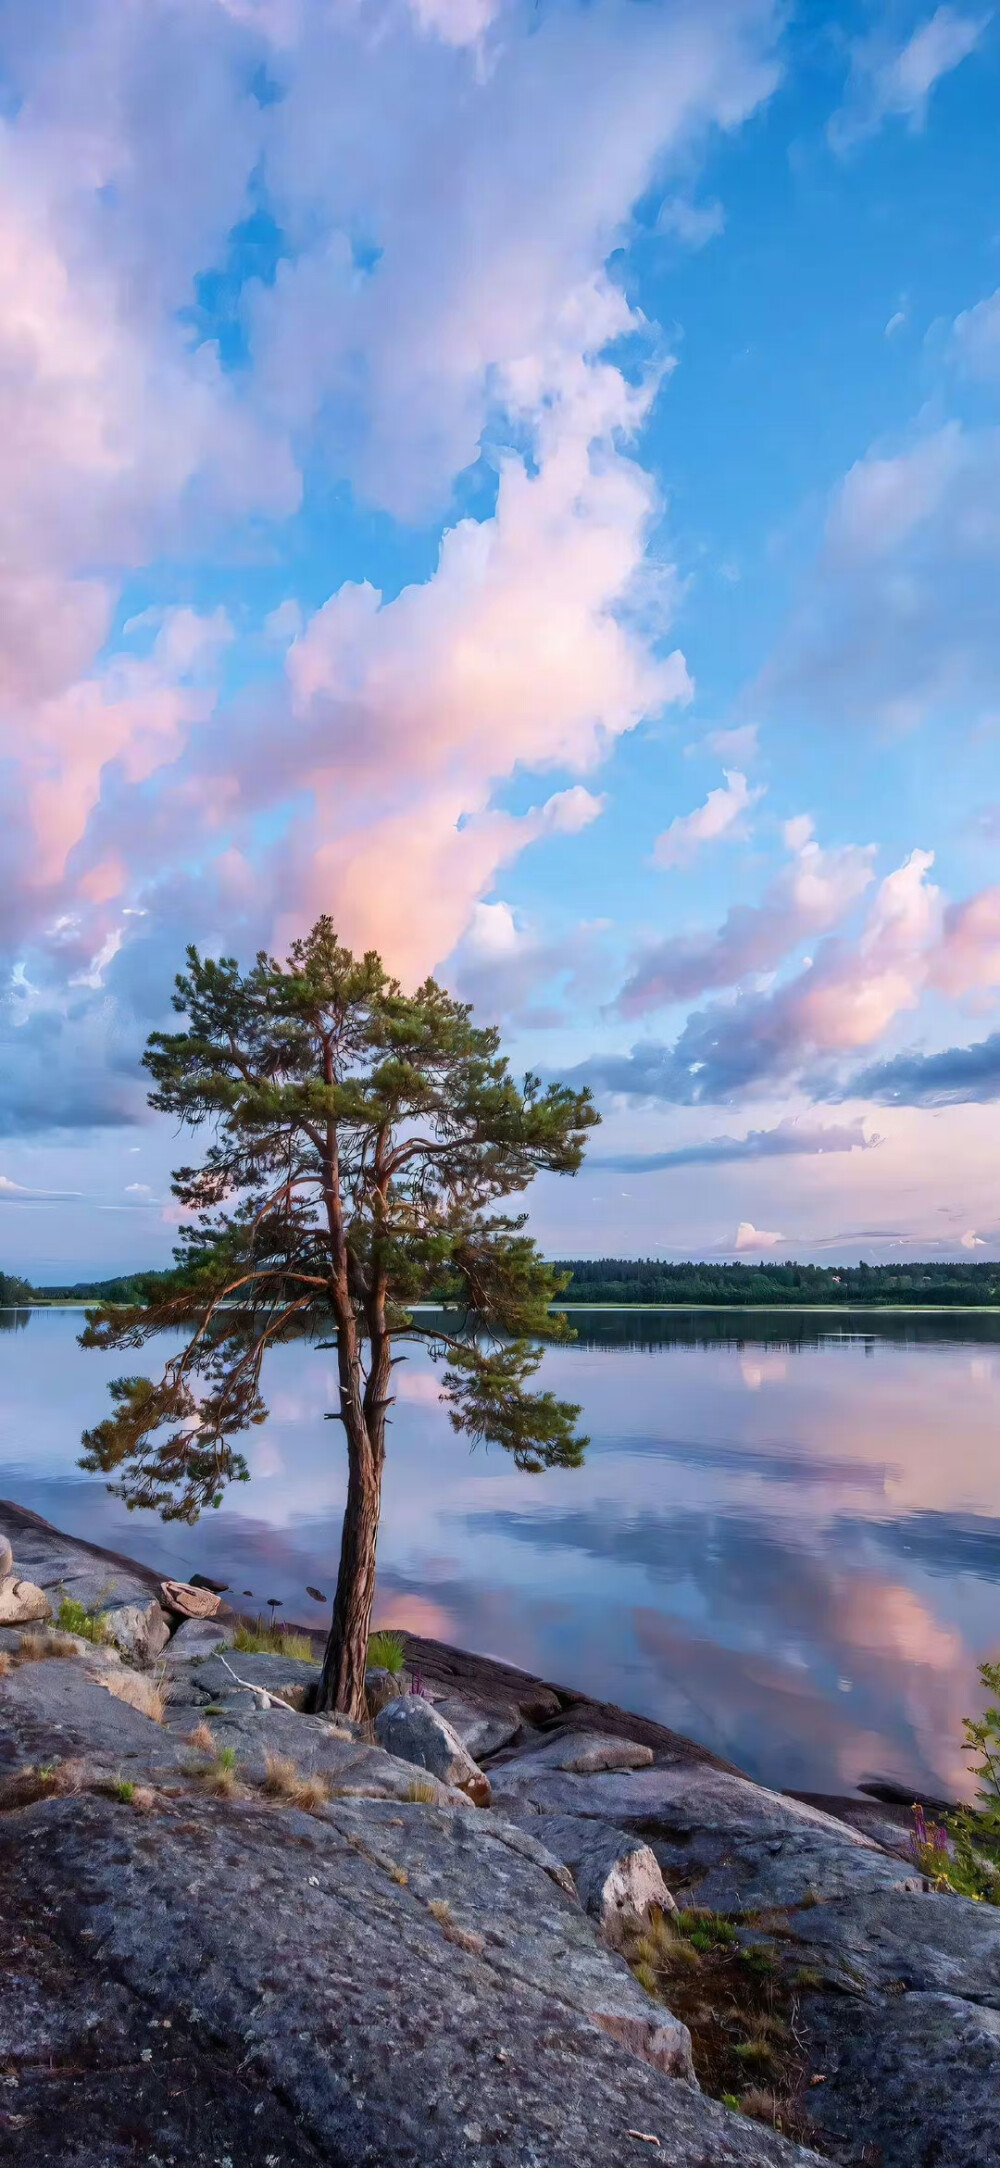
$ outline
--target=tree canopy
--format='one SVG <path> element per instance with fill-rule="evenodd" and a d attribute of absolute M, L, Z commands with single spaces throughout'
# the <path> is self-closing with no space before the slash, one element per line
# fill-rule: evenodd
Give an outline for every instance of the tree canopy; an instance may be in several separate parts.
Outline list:
<path fill-rule="evenodd" d="M 549 1308 L 564 1283 L 525 1232 L 525 1216 L 498 1209 L 542 1171 L 575 1173 L 596 1114 L 588 1092 L 511 1075 L 495 1028 L 474 1025 L 471 1009 L 430 980 L 407 996 L 372 951 L 357 959 L 338 942 L 328 917 L 281 964 L 262 952 L 246 973 L 234 959 L 204 959 L 191 947 L 173 999 L 186 1028 L 152 1034 L 143 1060 L 154 1082 L 149 1104 L 195 1130 L 210 1125 L 213 1138 L 200 1162 L 177 1170 L 173 1192 L 192 1217 L 177 1246 L 175 1271 L 136 1305 L 93 1312 L 83 1337 L 85 1345 L 137 1349 L 168 1327 L 184 1335 L 158 1379 L 128 1374 L 111 1385 L 112 1413 L 84 1435 L 84 1466 L 118 1477 L 112 1486 L 128 1503 L 191 1522 L 249 1472 L 238 1440 L 267 1416 L 261 1369 L 269 1346 L 296 1333 L 331 1326 L 348 1452 L 348 1501 L 322 1698 L 354 1712 L 360 1709 L 395 1344 L 421 1337 L 445 1363 L 443 1392 L 455 1430 L 503 1448 L 527 1471 L 578 1464 L 586 1442 L 575 1434 L 579 1408 L 531 1387 L 544 1340 L 567 1335 L 566 1319 Z M 428 1301 L 447 1305 L 447 1316 L 420 1314 Z"/>

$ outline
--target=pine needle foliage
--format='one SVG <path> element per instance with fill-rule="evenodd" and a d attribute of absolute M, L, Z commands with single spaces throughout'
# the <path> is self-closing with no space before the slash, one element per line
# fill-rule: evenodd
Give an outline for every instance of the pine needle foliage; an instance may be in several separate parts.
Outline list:
<path fill-rule="evenodd" d="M 176 1269 L 140 1303 L 89 1312 L 83 1345 L 138 1350 L 164 1329 L 184 1336 L 157 1379 L 130 1373 L 111 1384 L 112 1413 L 84 1434 L 83 1466 L 117 1478 L 110 1486 L 128 1504 L 190 1523 L 249 1475 L 240 1438 L 267 1419 L 261 1371 L 268 1348 L 305 1331 L 333 1330 L 340 1403 L 330 1416 L 345 1425 L 349 1486 L 337 1589 L 319 1704 L 362 1714 L 386 1425 L 394 1364 L 414 1339 L 445 1364 L 442 1385 L 452 1424 L 475 1442 L 499 1445 L 527 1471 L 580 1464 L 586 1441 L 576 1436 L 577 1406 L 530 1388 L 544 1341 L 568 1336 L 566 1318 L 550 1309 L 566 1282 L 540 1257 L 521 1216 L 499 1209 L 541 1172 L 575 1173 L 596 1114 L 588 1093 L 511 1075 L 495 1028 L 474 1025 L 471 1010 L 430 979 L 408 996 L 373 953 L 351 955 L 324 916 L 281 964 L 261 951 L 246 973 L 233 958 L 207 959 L 191 948 L 173 1000 L 185 1028 L 151 1035 L 143 1061 L 153 1080 L 151 1107 L 213 1137 L 200 1163 L 179 1168 L 172 1191 L 192 1219 L 175 1253 Z M 446 1318 L 422 1316 L 416 1305 L 444 1304 Z"/>

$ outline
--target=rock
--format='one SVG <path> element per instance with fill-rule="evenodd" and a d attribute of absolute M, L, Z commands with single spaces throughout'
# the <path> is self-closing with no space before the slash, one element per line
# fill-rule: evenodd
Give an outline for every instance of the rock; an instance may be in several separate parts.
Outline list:
<path fill-rule="evenodd" d="M 159 1595 L 159 1576 L 115 1553 L 72 1539 L 39 1517 L 6 1501 L 0 1501 L 0 1530 L 12 1544 L 20 1573 L 45 1590 L 55 1611 L 64 1595 L 79 1601 L 87 1611 L 113 1601 L 137 1600 Z"/>
<path fill-rule="evenodd" d="M 762 2125 L 728 2113 L 623 2044 L 631 2027 L 670 2032 L 671 2016 L 643 1996 L 580 1912 L 543 1874 L 486 1832 L 491 1816 L 338 1803 L 321 1816 L 200 1800 L 163 1801 L 152 1823 L 108 1799 L 86 1796 L 0 1817 L 0 1891 L 15 1891 L 24 1919 L 46 1918 L 65 1941 L 58 1981 L 84 1973 L 98 2012 L 109 1975 L 119 2009 L 146 2000 L 145 2053 L 156 2069 L 163 2059 L 175 2089 L 188 2078 L 188 2025 L 213 2044 L 224 2078 L 236 2054 L 252 2101 L 274 2092 L 322 2161 L 413 2168 L 610 2168 L 653 2157 L 663 2168 L 818 2168 L 815 2157 Z M 25 2074 L 17 2102 L 29 2100 L 35 1986 L 20 1965 L 0 2013 L 5 2028 L 23 2011 Z M 80 2154 L 73 2140 L 89 2087 L 74 2085 L 60 2155 L 86 2168 L 106 2162 L 107 2149 Z M 543 1929 L 537 1967 L 523 1969 L 520 1938 L 536 1915 Z M 266 2148 L 286 2162 L 284 2136 Z M 261 2159 L 247 2144 L 232 2159 Z M 147 2080 L 135 2061 L 136 2093 Z M 657 2136 L 655 2152 L 635 2132 Z"/>
<path fill-rule="evenodd" d="M 533 1757 L 518 1757 L 491 1772 L 494 1802 L 502 1812 L 508 1806 L 522 1822 L 526 1814 L 581 1816 L 642 1835 L 652 1847 L 669 1886 L 690 1901 L 724 1912 L 752 1911 L 767 1906 L 789 1906 L 863 1890 L 922 1889 L 922 1878 L 849 1825 L 803 1803 L 703 1763 L 586 1776 L 532 1765 Z"/>
<path fill-rule="evenodd" d="M 459 1695 L 447 1695 L 436 1699 L 434 1705 L 439 1713 L 451 1726 L 473 1759 L 478 1761 L 508 1745 L 522 1729 L 521 1713 L 517 1705 L 492 1702 L 489 1706 L 481 1707 Z"/>
<path fill-rule="evenodd" d="M 186 1618 L 213 1618 L 220 1610 L 221 1592 L 207 1586 L 167 1579 L 161 1583 L 162 1601 L 167 1610 Z"/>
<path fill-rule="evenodd" d="M 612 1947 L 620 1947 L 624 1929 L 646 1923 L 654 1909 L 667 1913 L 677 1910 L 652 1849 L 639 1837 L 583 1818 L 548 1816 L 537 1826 L 546 1848 L 570 1870 L 583 1908 L 600 1924 L 603 1934 Z"/>
<path fill-rule="evenodd" d="M 393 1673 L 382 1667 L 371 1666 L 365 1671 L 365 1686 L 366 1700 L 370 1716 L 374 1719 L 389 1702 L 407 1695 L 409 1691 L 409 1683 L 405 1673 Z"/>
<path fill-rule="evenodd" d="M 221 1583 L 209 1576 L 196 1572 L 190 1576 L 188 1586 L 192 1588 L 207 1590 L 221 1596 L 229 1591 L 230 1584 Z"/>
<path fill-rule="evenodd" d="M 170 1637 L 168 1621 L 157 1600 L 152 1596 L 109 1604 L 95 1613 L 109 1641 L 123 1654 L 141 1663 L 151 1662 L 163 1651 Z"/>
<path fill-rule="evenodd" d="M 515 1767 L 520 1771 L 549 1768 L 579 1774 L 587 1774 L 648 1768 L 653 1762 L 653 1752 L 648 1746 L 612 1735 L 572 1730 L 560 1733 L 504 1766 Z"/>
<path fill-rule="evenodd" d="M 0 1579 L 0 1626 L 18 1626 L 48 1619 L 51 1615 L 51 1607 L 45 1592 L 36 1584 L 11 1573 Z"/>
<path fill-rule="evenodd" d="M 5 1534 L 0 1531 L 0 1584 L 13 1574 L 13 1552 L 11 1544 Z"/>
<path fill-rule="evenodd" d="M 185 1618 L 163 1649 L 163 1661 L 168 1670 L 215 1654 L 228 1644 L 229 1636 L 225 1627 L 217 1624 L 212 1618 Z"/>
<path fill-rule="evenodd" d="M 490 1783 L 445 1718 L 422 1697 L 409 1696 L 389 1702 L 374 1721 L 378 1743 L 388 1752 L 427 1771 L 444 1782 L 464 1792 L 478 1807 L 490 1804 Z"/>
<path fill-rule="evenodd" d="M 824 2013 L 826 2022 L 815 2043 L 827 2081 L 810 2096 L 810 2108 L 826 2130 L 851 2146 L 851 2156 L 877 2158 L 884 2168 L 914 2168 L 915 2163 L 942 2162 L 949 2168 L 982 2168 L 1000 2158 L 1000 2014 L 958 1997 L 917 1992 L 888 1998 L 877 2010 L 865 2010 L 863 2024 L 845 2022 L 841 2008 Z"/>

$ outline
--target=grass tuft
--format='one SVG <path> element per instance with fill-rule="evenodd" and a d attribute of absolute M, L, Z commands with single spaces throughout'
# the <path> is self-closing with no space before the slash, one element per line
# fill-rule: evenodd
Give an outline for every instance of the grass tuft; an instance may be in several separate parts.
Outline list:
<path fill-rule="evenodd" d="M 216 1751 L 216 1740 L 209 1726 L 201 1721 L 187 1736 L 186 1743 L 195 1749 L 214 1758 Z"/>
<path fill-rule="evenodd" d="M 167 1696 L 163 1683 L 137 1672 L 123 1668 L 101 1674 L 99 1682 L 108 1692 L 157 1724 L 163 1724 L 167 1703 Z"/>
<path fill-rule="evenodd" d="M 263 1788 L 267 1795 L 299 1808 L 305 1812 L 315 1811 L 328 1803 L 331 1795 L 329 1783 L 321 1774 L 303 1772 L 291 1758 L 269 1754 L 266 1757 L 266 1774 Z"/>
<path fill-rule="evenodd" d="M 309 1637 L 258 1616 L 253 1625 L 241 1621 L 234 1635 L 232 1645 L 238 1652 L 254 1654 L 277 1654 L 296 1661 L 311 1661 L 313 1656 L 312 1644 Z"/>
<path fill-rule="evenodd" d="M 0 1678 L 6 1677 L 13 1671 L 14 1667 L 13 1661 L 10 1655 L 6 1652 L 0 1652 Z"/>
<path fill-rule="evenodd" d="M 413 1779 L 408 1783 L 404 1795 L 405 1803 L 412 1803 L 431 1804 L 436 1802 L 438 1796 L 435 1784 L 426 1779 Z"/>
<path fill-rule="evenodd" d="M 369 1636 L 366 1661 L 367 1668 L 385 1670 L 396 1677 L 403 1671 L 405 1660 L 405 1636 L 396 1630 L 379 1629 Z"/>
<path fill-rule="evenodd" d="M 47 1659 L 73 1657 L 77 1656 L 78 1652 L 74 1641 L 66 1635 L 57 1632 L 48 1634 L 36 1633 L 24 1634 L 19 1637 L 18 1662 L 42 1661 Z"/>

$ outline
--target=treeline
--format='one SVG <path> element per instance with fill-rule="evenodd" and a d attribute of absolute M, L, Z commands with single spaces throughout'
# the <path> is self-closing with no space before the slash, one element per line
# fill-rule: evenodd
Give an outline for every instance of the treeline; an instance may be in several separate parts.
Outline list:
<path fill-rule="evenodd" d="M 50 1302 L 105 1302 L 127 1305 L 148 1301 L 170 1275 L 166 1272 L 149 1271 L 100 1281 L 87 1280 L 70 1285 L 37 1287 L 17 1275 L 0 1273 L 0 1307 L 16 1307 L 44 1304 Z"/>
<path fill-rule="evenodd" d="M 1000 1304 L 1000 1262 L 858 1264 L 854 1266 L 799 1264 L 792 1260 L 759 1264 L 690 1262 L 669 1265 L 657 1259 L 608 1259 L 559 1261 L 558 1270 L 572 1274 L 562 1302 L 689 1305 L 898 1304 Z"/>

